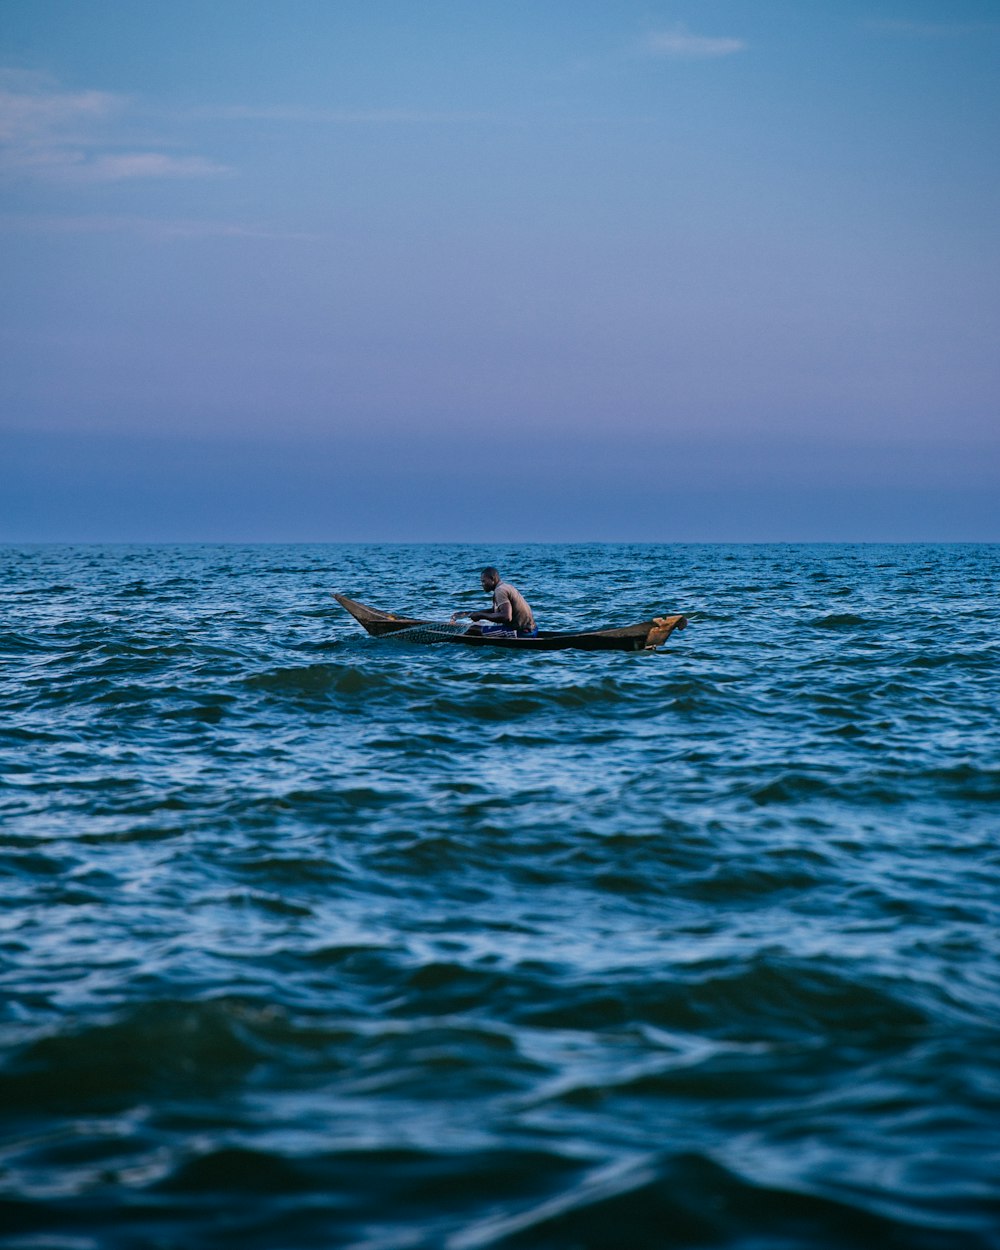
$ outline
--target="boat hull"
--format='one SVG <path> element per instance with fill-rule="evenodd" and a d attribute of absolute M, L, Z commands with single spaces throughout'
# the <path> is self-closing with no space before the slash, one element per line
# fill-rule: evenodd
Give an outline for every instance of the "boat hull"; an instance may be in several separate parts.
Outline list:
<path fill-rule="evenodd" d="M 506 637 L 495 634 L 485 634 L 474 624 L 467 632 L 451 634 L 442 629 L 440 636 L 433 636 L 434 622 L 373 609 L 340 593 L 333 596 L 373 637 L 389 637 L 409 631 L 422 631 L 411 635 L 413 641 L 529 651 L 550 651 L 572 649 L 590 651 L 629 651 L 654 650 L 663 644 L 672 632 L 686 627 L 688 619 L 679 614 L 659 617 L 627 627 L 575 632 L 541 631 L 530 637 Z"/>

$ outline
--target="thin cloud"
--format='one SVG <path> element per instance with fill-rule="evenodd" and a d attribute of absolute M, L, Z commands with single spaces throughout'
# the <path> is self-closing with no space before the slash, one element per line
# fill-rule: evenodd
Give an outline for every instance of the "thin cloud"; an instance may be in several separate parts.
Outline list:
<path fill-rule="evenodd" d="M 178 157 L 156 152 L 136 152 L 130 153 L 102 155 L 84 165 L 80 171 L 86 177 L 95 181 L 120 181 L 147 178 L 190 178 L 211 177 L 230 172 L 230 168 L 200 157 Z"/>
<path fill-rule="evenodd" d="M 642 49 L 649 55 L 683 59 L 708 59 L 725 57 L 744 51 L 747 46 L 745 40 L 735 37 L 704 36 L 692 33 L 681 25 L 668 30 L 652 32 L 646 38 Z"/>
<path fill-rule="evenodd" d="M 0 144 L 29 145 L 55 133 L 70 134 L 112 117 L 120 106 L 120 98 L 107 93 L 92 90 L 79 92 L 58 91 L 44 75 L 18 70 L 0 70 Z"/>
<path fill-rule="evenodd" d="M 67 91 L 44 74 L 0 68 L 0 172 L 9 176 L 73 181 L 112 182 L 134 179 L 205 178 L 229 172 L 225 166 L 198 155 L 176 156 L 153 150 L 124 150 L 117 128 L 135 107 L 129 97 L 93 90 Z"/>

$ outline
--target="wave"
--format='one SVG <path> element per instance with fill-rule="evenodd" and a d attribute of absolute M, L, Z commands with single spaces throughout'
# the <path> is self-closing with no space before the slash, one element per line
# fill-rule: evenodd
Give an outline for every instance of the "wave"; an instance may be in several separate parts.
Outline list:
<path fill-rule="evenodd" d="M 50 1246 L 330 1247 L 625 1246 L 977 1246 L 1000 1195 L 992 1159 L 997 1113 L 997 922 L 998 674 L 992 631 L 998 549 L 614 547 L 205 548 L 47 549 L 10 559 L 0 638 L 0 865 L 7 882 L 1 914 L 0 1101 L 6 1117 L 0 1241 Z M 462 602 L 465 574 L 493 558 L 530 570 L 533 601 L 546 619 L 643 619 L 663 584 L 693 624 L 659 656 L 490 655 L 471 648 L 381 648 L 327 607 L 326 584 L 421 586 L 436 603 Z"/>
<path fill-rule="evenodd" d="M 11 1112 L 87 1110 L 94 1114 L 122 1108 L 172 1089 L 176 1091 L 195 1081 L 202 1095 L 234 1085 L 259 1058 L 240 1021 L 267 1018 L 267 1006 L 227 999 L 202 1004 L 173 1001 L 145 1003 L 98 1021 L 44 1034 L 7 1054 L 0 1075 L 0 1102 Z"/>
<path fill-rule="evenodd" d="M 917 1033 L 928 1026 L 930 1008 L 889 978 L 847 972 L 819 959 L 807 962 L 780 951 L 754 955 L 737 965 L 728 960 L 695 966 L 671 978 L 610 976 L 597 983 L 569 984 L 543 1004 L 527 995 L 518 1008 L 517 1019 L 551 1028 L 597 1030 L 638 1022 L 670 1030 L 749 1041 L 775 1041 L 845 1038 L 871 1046 Z"/>
<path fill-rule="evenodd" d="M 308 696 L 334 694 L 365 696 L 391 693 L 394 687 L 391 677 L 378 672 L 357 667 L 331 664 L 314 664 L 305 666 L 282 667 L 249 676 L 244 679 L 246 687 L 277 693 L 299 694 Z"/>
<path fill-rule="evenodd" d="M 854 613 L 832 613 L 809 621 L 810 625 L 815 628 L 830 629 L 834 630 L 845 629 L 876 628 L 876 623 Z"/>
<path fill-rule="evenodd" d="M 536 1148 L 479 1147 L 448 1151 L 372 1145 L 360 1150 L 284 1152 L 239 1142 L 200 1144 L 183 1156 L 151 1162 L 146 1141 L 124 1203 L 114 1208 L 64 1196 L 45 1203 L 7 1200 L 0 1208 L 8 1229 L 26 1234 L 38 1229 L 75 1229 L 78 1235 L 127 1244 L 149 1227 L 170 1227 L 172 1237 L 199 1250 L 238 1244 L 255 1249 L 289 1244 L 307 1250 L 333 1245 L 406 1246 L 421 1250 L 493 1250 L 515 1246 L 530 1250 L 602 1250 L 703 1245 L 722 1247 L 776 1245 L 793 1250 L 865 1250 L 874 1245 L 905 1246 L 911 1250 L 985 1250 L 993 1244 L 990 1214 L 980 1202 L 963 1209 L 938 1202 L 919 1212 L 894 1210 L 861 1186 L 780 1177 L 760 1179 L 697 1148 L 652 1152 L 620 1151 L 605 1157 L 575 1158 Z"/>

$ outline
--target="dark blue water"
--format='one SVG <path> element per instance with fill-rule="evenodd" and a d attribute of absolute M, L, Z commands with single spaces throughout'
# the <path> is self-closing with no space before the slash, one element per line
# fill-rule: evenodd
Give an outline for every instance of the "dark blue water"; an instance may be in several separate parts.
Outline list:
<path fill-rule="evenodd" d="M 27 1250 L 157 1247 L 329 1248 L 642 1247 L 983 1247 L 1000 1245 L 1000 663 L 996 546 L 422 546 L 11 547 L 0 551 L 0 992 L 0 1245 Z M 526 593 L 543 628 L 627 623 L 669 610 L 688 613 L 692 625 L 656 654 L 519 654 L 369 640 L 328 595 L 335 588 L 382 607 L 440 615 L 482 602 L 477 570 L 494 562 Z"/>

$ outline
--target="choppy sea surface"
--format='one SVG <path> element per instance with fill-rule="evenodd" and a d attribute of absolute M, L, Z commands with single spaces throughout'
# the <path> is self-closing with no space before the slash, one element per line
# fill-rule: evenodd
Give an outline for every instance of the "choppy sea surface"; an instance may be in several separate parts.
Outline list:
<path fill-rule="evenodd" d="M 6 1250 L 544 1248 L 732 1247 L 747 1250 L 835 1247 L 983 1248 L 1000 1246 L 1000 548 L 993 546 L 198 546 L 0 548 L 0 1243 Z M 334 588 L 381 607 L 439 616 L 486 603 L 477 583 L 480 565 L 494 562 L 528 597 L 543 628 L 624 624 L 670 610 L 691 620 L 658 654 L 524 654 L 370 640 L 329 596 Z"/>

